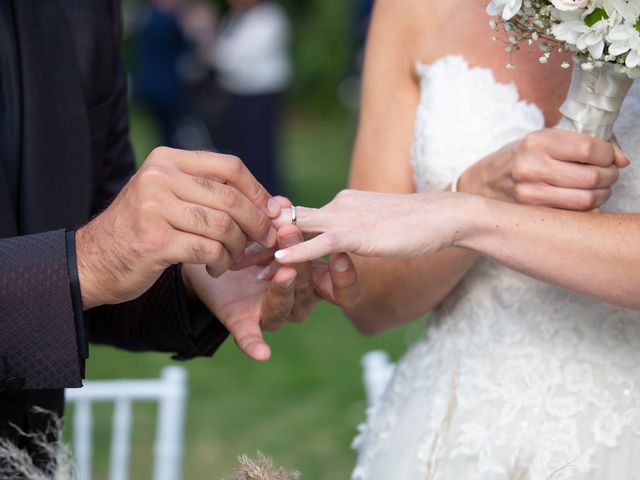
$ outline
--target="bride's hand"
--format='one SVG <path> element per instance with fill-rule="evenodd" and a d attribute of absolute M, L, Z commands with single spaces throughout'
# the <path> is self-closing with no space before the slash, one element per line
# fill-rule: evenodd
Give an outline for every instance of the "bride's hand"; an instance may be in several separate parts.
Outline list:
<path fill-rule="evenodd" d="M 391 194 L 346 190 L 337 195 L 330 203 L 319 209 L 296 207 L 297 225 L 304 233 L 317 236 L 301 244 L 276 252 L 276 259 L 283 264 L 304 262 L 319 258 L 330 253 L 347 252 L 362 256 L 385 257 L 411 257 L 431 254 L 454 244 L 456 239 L 467 226 L 462 212 L 469 199 L 478 198 L 470 195 L 446 193 L 412 194 Z M 274 221 L 277 227 L 291 222 L 291 209 L 283 209 L 280 217 Z"/>
<path fill-rule="evenodd" d="M 297 303 L 294 310 L 298 312 L 297 317 L 303 319 L 307 317 L 312 307 L 321 299 L 343 308 L 349 307 L 356 303 L 360 295 L 360 285 L 357 272 L 349 256 L 343 252 L 334 252 L 327 261 L 319 258 L 307 262 L 300 262 L 289 266 L 294 267 L 300 280 L 296 285 L 296 299 Z M 231 265 L 230 270 L 238 272 L 260 265 L 263 267 L 258 275 L 259 279 L 269 281 L 273 279 L 274 275 L 283 266 L 274 258 L 275 248 L 267 249 L 254 242 L 246 250 L 244 256 Z M 279 247 L 295 245 L 304 241 L 303 232 L 298 228 L 281 218 L 276 221 L 278 229 Z M 290 216 L 292 204 L 289 199 L 281 196 L 274 197 L 281 209 L 286 209 Z"/>
<path fill-rule="evenodd" d="M 547 129 L 532 133 L 484 158 L 465 171 L 459 182 L 459 191 L 510 202 L 571 210 L 585 211 L 598 208 L 610 198 L 612 186 L 618 181 L 619 169 L 629 165 L 629 159 L 617 145 L 580 134 L 554 129 Z"/>

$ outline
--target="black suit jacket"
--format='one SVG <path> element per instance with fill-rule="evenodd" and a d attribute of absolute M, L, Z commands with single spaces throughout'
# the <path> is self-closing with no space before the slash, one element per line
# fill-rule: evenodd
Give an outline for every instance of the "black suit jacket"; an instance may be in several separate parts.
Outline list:
<path fill-rule="evenodd" d="M 27 430 L 38 428 L 40 420 L 28 411 L 34 404 L 60 413 L 62 406 L 62 388 L 81 386 L 83 367 L 83 328 L 75 328 L 65 236 L 65 230 L 76 229 L 107 204 L 133 174 L 134 162 L 128 136 L 126 74 L 119 56 L 121 29 L 119 0 L 16 0 L 14 4 L 21 77 L 23 130 L 19 206 L 15 210 L 7 193 L 6 182 L 0 169 L 0 389 L 0 434 L 13 436 L 9 421 Z M 100 307 L 85 313 L 86 334 L 92 340 L 134 350 L 172 351 L 183 357 L 212 354 L 227 335 L 227 331 L 212 317 L 195 330 L 182 297 L 179 269 L 175 267 L 168 270 L 148 292 L 137 300 L 120 305 Z"/>

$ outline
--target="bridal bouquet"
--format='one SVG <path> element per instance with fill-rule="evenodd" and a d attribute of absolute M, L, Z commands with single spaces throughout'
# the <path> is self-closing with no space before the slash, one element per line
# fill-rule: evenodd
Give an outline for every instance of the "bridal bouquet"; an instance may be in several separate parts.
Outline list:
<path fill-rule="evenodd" d="M 520 47 L 523 42 L 529 45 L 537 44 L 541 51 L 540 63 L 547 63 L 555 49 L 574 53 L 574 70 L 572 84 L 567 100 L 561 108 L 564 118 L 560 126 L 564 128 L 590 134 L 608 140 L 612 135 L 613 125 L 619 113 L 623 101 L 635 78 L 640 77 L 640 0 L 491 0 L 487 8 L 488 14 L 499 17 L 490 23 L 496 31 L 503 29 L 507 36 L 507 51 L 511 53 Z M 563 62 L 563 67 L 570 67 L 569 62 Z M 514 68 L 513 63 L 509 61 L 508 68 Z"/>

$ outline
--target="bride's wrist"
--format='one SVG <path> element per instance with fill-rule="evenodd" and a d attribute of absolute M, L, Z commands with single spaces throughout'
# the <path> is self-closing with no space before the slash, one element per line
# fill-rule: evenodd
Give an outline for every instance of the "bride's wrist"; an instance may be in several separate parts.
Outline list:
<path fill-rule="evenodd" d="M 490 189 L 484 179 L 484 170 L 480 164 L 474 164 L 466 170 L 460 173 L 456 179 L 457 183 L 456 191 L 460 193 L 464 193 L 492 198 L 494 194 Z"/>
<path fill-rule="evenodd" d="M 467 193 L 501 201 L 513 201 L 505 187 L 509 182 L 504 181 L 508 174 L 504 170 L 504 156 L 510 154 L 508 149 L 507 148 L 486 157 L 472 165 L 467 170 L 463 172 L 458 181 L 458 192 Z"/>
<path fill-rule="evenodd" d="M 455 208 L 455 223 L 456 227 L 452 245 L 454 247 L 464 248 L 474 250 L 474 246 L 478 243 L 478 239 L 485 235 L 491 228 L 492 220 L 496 203 L 502 203 L 484 197 L 479 195 L 463 194 L 456 197 L 458 204 Z M 495 224 L 493 228 L 498 228 Z"/>

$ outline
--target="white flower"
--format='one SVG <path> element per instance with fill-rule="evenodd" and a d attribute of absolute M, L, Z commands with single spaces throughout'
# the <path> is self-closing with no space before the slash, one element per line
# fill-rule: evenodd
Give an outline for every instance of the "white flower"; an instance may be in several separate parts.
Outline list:
<path fill-rule="evenodd" d="M 588 51 L 595 61 L 603 56 L 605 45 L 605 38 L 607 34 L 609 26 L 607 19 L 600 20 L 590 27 L 581 19 L 577 20 L 568 20 L 553 26 L 552 32 L 557 40 L 566 42 L 576 47 L 579 51 L 583 52 Z"/>
<path fill-rule="evenodd" d="M 523 0 L 491 0 L 490 4 L 487 7 L 487 13 L 491 16 L 496 16 L 501 15 L 504 20 L 509 20 L 513 18 L 522 8 Z"/>
<path fill-rule="evenodd" d="M 551 0 L 551 3 L 558 9 L 562 11 L 569 11 L 587 7 L 589 2 L 586 0 Z"/>
<path fill-rule="evenodd" d="M 609 54 L 616 56 L 627 54 L 625 65 L 630 68 L 634 68 L 640 66 L 640 34 L 633 25 L 626 23 L 614 27 L 610 32 L 607 39 L 611 44 L 609 48 Z"/>
<path fill-rule="evenodd" d="M 606 11 L 612 14 L 614 11 L 619 13 L 625 20 L 634 24 L 636 23 L 640 14 L 640 2 L 633 0 L 601 0 L 602 4 Z"/>

